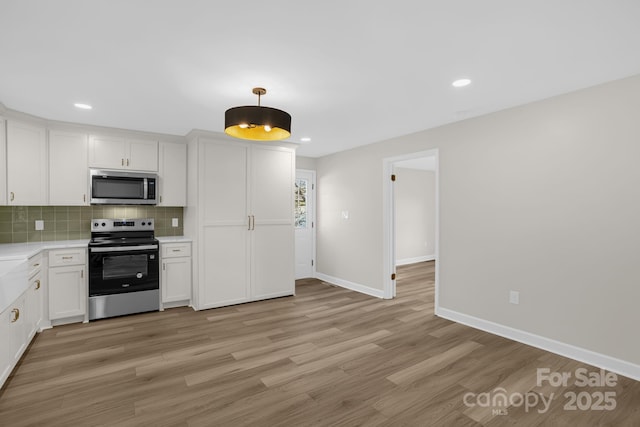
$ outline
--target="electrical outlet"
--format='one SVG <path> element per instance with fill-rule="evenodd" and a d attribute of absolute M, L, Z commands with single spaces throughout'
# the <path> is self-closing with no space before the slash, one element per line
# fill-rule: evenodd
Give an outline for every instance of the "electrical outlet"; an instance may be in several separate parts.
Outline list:
<path fill-rule="evenodd" d="M 172 218 L 172 227 L 179 227 L 179 218 Z"/>
<path fill-rule="evenodd" d="M 519 292 L 517 291 L 513 291 L 512 289 L 509 294 L 509 302 L 512 304 L 518 305 L 519 303 Z"/>
<path fill-rule="evenodd" d="M 35 229 L 36 231 L 40 231 L 44 230 L 44 221 L 42 220 L 35 220 Z"/>

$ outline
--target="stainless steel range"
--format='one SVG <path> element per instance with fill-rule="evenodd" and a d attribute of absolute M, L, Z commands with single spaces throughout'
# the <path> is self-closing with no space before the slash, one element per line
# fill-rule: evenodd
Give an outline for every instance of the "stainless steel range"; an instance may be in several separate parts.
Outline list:
<path fill-rule="evenodd" d="M 91 225 L 91 240 L 88 246 L 89 254 L 89 320 L 105 318 L 137 313 L 159 310 L 159 242 L 154 236 L 154 219 L 93 219 Z"/>

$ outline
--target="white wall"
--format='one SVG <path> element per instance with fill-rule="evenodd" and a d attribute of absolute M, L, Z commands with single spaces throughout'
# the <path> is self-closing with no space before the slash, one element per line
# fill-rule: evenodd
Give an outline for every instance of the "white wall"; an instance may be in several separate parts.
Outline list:
<path fill-rule="evenodd" d="M 434 259 L 435 253 L 435 173 L 431 171 L 403 168 L 394 168 L 394 172 L 397 178 L 394 183 L 396 239 L 396 264 L 401 265 Z"/>
<path fill-rule="evenodd" d="M 316 170 L 316 159 L 314 158 L 300 156 L 296 156 L 296 169 Z"/>
<path fill-rule="evenodd" d="M 440 175 L 440 305 L 444 308 L 640 365 L 640 343 L 634 331 L 640 320 L 640 75 L 554 98 L 320 158 L 317 162 L 318 184 L 318 225 L 317 272 L 381 291 L 383 263 L 382 186 L 382 159 L 438 147 Z M 508 304 L 508 290 L 520 291 L 520 305 Z M 350 220 L 341 220 L 341 210 L 350 210 Z"/>

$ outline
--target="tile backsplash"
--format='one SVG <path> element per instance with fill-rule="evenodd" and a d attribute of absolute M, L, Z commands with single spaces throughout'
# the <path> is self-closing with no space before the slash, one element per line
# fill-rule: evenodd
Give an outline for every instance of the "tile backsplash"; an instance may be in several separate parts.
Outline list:
<path fill-rule="evenodd" d="M 155 236 L 178 236 L 183 235 L 183 207 L 127 206 L 117 206 L 0 206 L 0 243 L 13 243 L 86 239 L 90 239 L 90 220 L 96 218 L 153 218 L 155 222 Z M 44 220 L 44 230 L 40 231 L 35 229 L 35 220 Z M 180 227 L 172 227 L 172 218 L 178 218 Z"/>

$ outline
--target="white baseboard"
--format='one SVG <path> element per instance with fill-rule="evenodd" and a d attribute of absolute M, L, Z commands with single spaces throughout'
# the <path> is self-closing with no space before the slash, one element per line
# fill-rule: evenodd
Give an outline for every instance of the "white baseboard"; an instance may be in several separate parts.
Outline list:
<path fill-rule="evenodd" d="M 426 256 L 408 258 L 397 260 L 396 261 L 396 266 L 399 266 L 412 264 L 422 262 L 431 261 L 435 260 L 435 255 L 428 255 Z"/>
<path fill-rule="evenodd" d="M 362 293 L 382 299 L 384 295 L 383 290 L 373 288 L 360 284 L 337 278 L 320 273 L 316 273 L 316 278 L 334 285 L 342 287 L 351 290 Z"/>
<path fill-rule="evenodd" d="M 640 382 L 640 365 L 636 364 L 572 345 L 492 322 L 440 307 L 436 307 L 435 314 L 440 317 L 500 336 L 535 347 L 616 373 Z"/>

